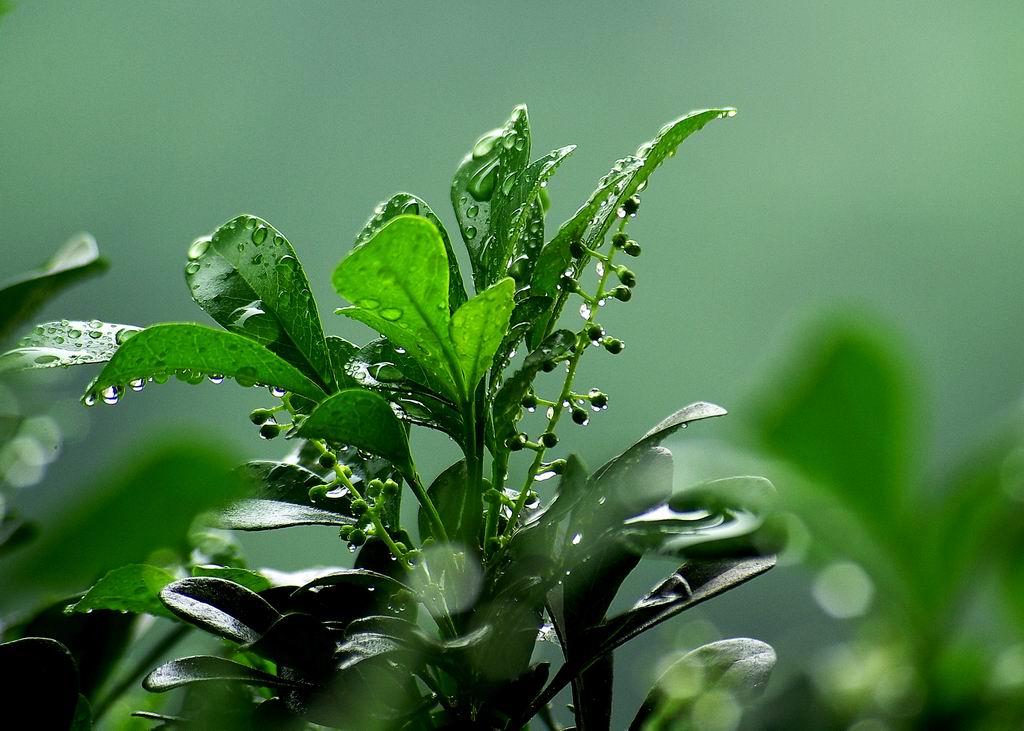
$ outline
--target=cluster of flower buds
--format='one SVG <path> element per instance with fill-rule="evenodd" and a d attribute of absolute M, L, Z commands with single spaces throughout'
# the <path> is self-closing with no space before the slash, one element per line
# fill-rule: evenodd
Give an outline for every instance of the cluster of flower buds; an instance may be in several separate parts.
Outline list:
<path fill-rule="evenodd" d="M 340 537 L 348 542 L 351 550 L 363 545 L 369 538 L 375 536 L 381 524 L 377 519 L 385 506 L 396 498 L 400 490 L 399 484 L 390 478 L 385 480 L 373 479 L 368 484 L 364 496 L 353 499 L 350 504 L 350 510 L 356 521 L 354 525 L 341 526 L 339 533 Z M 403 556 L 408 558 L 409 548 L 403 542 L 399 541 L 393 544 Z M 341 469 L 351 475 L 351 471 L 343 465 Z"/>

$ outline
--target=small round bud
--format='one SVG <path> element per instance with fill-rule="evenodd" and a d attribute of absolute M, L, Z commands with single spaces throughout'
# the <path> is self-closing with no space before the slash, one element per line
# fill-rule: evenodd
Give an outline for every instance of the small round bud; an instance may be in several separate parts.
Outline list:
<path fill-rule="evenodd" d="M 569 254 L 575 259 L 580 259 L 584 257 L 586 253 L 585 247 L 578 241 L 572 241 L 569 246 Z"/>
<path fill-rule="evenodd" d="M 505 445 L 512 451 L 519 451 L 523 449 L 527 440 L 527 438 L 525 434 L 520 433 L 506 440 Z"/>
<path fill-rule="evenodd" d="M 417 565 L 422 558 L 422 551 L 416 549 L 412 549 L 406 553 L 405 558 L 409 565 L 413 566 Z M 395 594 L 395 600 L 399 600 L 399 595 Z"/>
<path fill-rule="evenodd" d="M 273 412 L 267 409 L 257 408 L 252 411 L 249 415 L 250 421 L 255 425 L 259 426 L 265 424 L 273 416 Z"/>
<path fill-rule="evenodd" d="M 501 499 L 501 494 L 497 489 L 492 488 L 485 491 L 483 495 L 484 501 L 491 504 L 495 504 L 500 503 Z"/>
<path fill-rule="evenodd" d="M 602 326 L 595 324 L 590 326 L 589 326 L 586 333 L 589 340 L 593 342 L 600 340 L 604 336 L 605 332 Z"/>
<path fill-rule="evenodd" d="M 536 409 L 538 402 L 536 396 L 533 394 L 528 394 L 522 399 L 521 404 L 524 408 L 531 409 Z"/>
<path fill-rule="evenodd" d="M 641 201 L 639 195 L 633 195 L 624 202 L 622 206 L 623 209 L 627 215 L 633 215 L 638 211 Z"/>
<path fill-rule="evenodd" d="M 399 484 L 389 478 L 384 483 L 381 492 L 382 495 L 386 497 L 393 497 L 399 493 Z"/>
<path fill-rule="evenodd" d="M 274 423 L 264 423 L 259 430 L 259 434 L 261 438 L 268 440 L 275 438 L 281 433 L 282 427 Z"/>
<path fill-rule="evenodd" d="M 548 373 L 554 371 L 557 365 L 554 360 L 546 360 L 541 365 L 541 371 Z"/>
<path fill-rule="evenodd" d="M 543 446 L 547 448 L 552 448 L 556 446 L 558 442 L 558 436 L 552 432 L 544 432 L 540 437 L 540 441 Z"/>
<path fill-rule="evenodd" d="M 351 532 L 348 538 L 349 543 L 354 546 L 362 546 L 366 541 L 367 535 L 362 529 L 355 528 Z"/>
<path fill-rule="evenodd" d="M 376 498 L 383 492 L 383 482 L 378 479 L 374 479 L 369 482 L 366 493 L 369 497 Z"/>
<path fill-rule="evenodd" d="M 350 537 L 354 529 L 352 525 L 343 525 L 339 530 L 339 536 L 343 539 L 348 540 Z"/>
<path fill-rule="evenodd" d="M 641 253 L 641 246 L 635 241 L 631 240 L 626 242 L 624 246 L 624 252 L 628 255 L 634 257 L 638 257 Z"/>
<path fill-rule="evenodd" d="M 608 292 L 609 295 L 622 302 L 628 302 L 632 296 L 632 291 L 626 285 L 618 285 Z"/>
<path fill-rule="evenodd" d="M 612 237 L 611 241 L 613 246 L 620 249 L 624 247 L 627 243 L 628 239 L 627 235 L 623 232 L 616 232 Z"/>
<path fill-rule="evenodd" d="M 350 510 L 355 516 L 362 516 L 368 511 L 369 507 L 367 502 L 362 499 L 356 499 L 351 502 Z"/>
<path fill-rule="evenodd" d="M 637 282 L 636 276 L 634 272 L 626 267 L 622 266 L 616 267 L 616 273 L 621 283 L 627 287 L 631 288 L 636 286 Z"/>
<path fill-rule="evenodd" d="M 570 292 L 578 292 L 579 286 L 575 279 L 571 275 L 563 274 L 559 280 L 559 286 L 563 291 Z"/>
<path fill-rule="evenodd" d="M 608 404 L 608 395 L 595 389 L 589 393 L 589 399 L 592 405 L 597 408 L 605 408 Z"/>
<path fill-rule="evenodd" d="M 588 414 L 584 410 L 574 407 L 572 410 L 572 420 L 577 424 L 581 425 L 585 425 L 589 422 L 589 418 Z"/>
<path fill-rule="evenodd" d="M 399 551 L 401 553 L 406 553 L 407 547 L 404 543 L 400 541 L 396 541 L 395 546 Z"/>
<path fill-rule="evenodd" d="M 336 457 L 330 453 L 324 453 L 318 457 L 318 462 L 321 467 L 325 469 L 332 469 L 337 463 Z"/>
<path fill-rule="evenodd" d="M 602 342 L 604 347 L 609 353 L 616 354 L 621 353 L 624 348 L 624 343 L 620 340 L 615 338 L 607 337 Z"/>

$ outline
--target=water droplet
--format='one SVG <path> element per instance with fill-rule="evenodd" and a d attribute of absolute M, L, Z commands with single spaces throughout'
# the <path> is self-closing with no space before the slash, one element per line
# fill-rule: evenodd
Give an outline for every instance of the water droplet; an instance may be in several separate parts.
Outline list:
<path fill-rule="evenodd" d="M 138 392 L 143 390 L 146 383 L 145 379 L 140 379 L 129 380 L 129 387 L 134 391 Z"/>
<path fill-rule="evenodd" d="M 384 319 L 390 321 L 398 321 L 402 316 L 402 310 L 395 308 L 385 308 L 380 311 L 380 316 Z"/>
<path fill-rule="evenodd" d="M 504 196 L 508 196 L 513 188 L 517 176 L 513 175 L 509 175 L 503 180 L 501 189 Z"/>
<path fill-rule="evenodd" d="M 52 363 L 59 361 L 59 357 L 55 355 L 49 354 L 46 354 L 38 356 L 34 359 L 35 364 L 44 365 Z"/>
<path fill-rule="evenodd" d="M 400 354 L 404 354 L 407 352 L 405 348 L 397 347 L 394 348 L 395 353 Z"/>
<path fill-rule="evenodd" d="M 572 545 L 579 545 L 583 537 L 582 533 L 576 533 L 571 539 Z"/>
<path fill-rule="evenodd" d="M 465 229 L 465 232 L 469 239 L 474 239 L 477 234 L 477 230 L 474 226 L 470 226 Z"/>
<path fill-rule="evenodd" d="M 268 233 L 268 229 L 264 226 L 260 225 L 254 229 L 251 236 L 252 242 L 256 245 L 261 245 L 266 240 Z"/>
<path fill-rule="evenodd" d="M 379 301 L 372 299 L 363 299 L 358 301 L 358 306 L 364 309 L 371 310 L 377 309 L 380 305 Z"/>
<path fill-rule="evenodd" d="M 501 134 L 501 130 L 496 129 L 481 136 L 472 149 L 472 157 L 475 159 L 480 159 L 489 154 L 492 150 L 495 143 Z"/>
<path fill-rule="evenodd" d="M 200 237 L 193 241 L 188 250 L 187 255 L 190 260 L 195 260 L 201 258 L 207 251 L 211 243 L 211 239 L 208 237 Z"/>
<path fill-rule="evenodd" d="M 471 177 L 467 183 L 467 190 L 474 199 L 481 202 L 489 200 L 493 194 L 497 179 L 499 166 L 499 162 L 497 158 L 483 166 Z"/>
<path fill-rule="evenodd" d="M 276 386 L 269 386 L 268 389 L 271 395 L 276 398 L 282 398 L 286 394 L 286 390 Z"/>
<path fill-rule="evenodd" d="M 115 341 L 118 345 L 122 344 L 140 330 L 133 328 L 121 328 L 115 335 Z"/>
<path fill-rule="evenodd" d="M 406 203 L 402 208 L 402 213 L 409 215 L 419 215 L 419 204 L 414 200 L 413 200 Z"/>
<path fill-rule="evenodd" d="M 193 261 L 186 264 L 185 271 L 188 276 L 194 275 L 200 270 L 200 266 L 197 262 Z"/>
<path fill-rule="evenodd" d="M 258 265 L 262 263 L 263 257 L 262 253 L 257 253 L 252 257 L 251 262 L 254 265 Z"/>
<path fill-rule="evenodd" d="M 605 272 L 605 267 L 603 261 L 598 261 L 596 264 L 595 269 L 598 276 L 603 276 Z"/>
<path fill-rule="evenodd" d="M 103 333 L 99 330 L 93 330 L 89 332 L 89 337 L 94 340 L 102 338 Z"/>
<path fill-rule="evenodd" d="M 224 380 L 224 376 L 220 374 L 208 374 L 208 380 L 212 383 L 216 385 L 222 384 Z"/>
<path fill-rule="evenodd" d="M 546 481 L 556 476 L 557 472 L 554 470 L 549 469 L 538 473 L 535 477 L 535 481 L 541 482 Z"/>
<path fill-rule="evenodd" d="M 591 305 L 587 302 L 585 302 L 580 305 L 579 312 L 580 316 L 585 320 L 587 320 L 591 317 L 592 311 Z"/>
<path fill-rule="evenodd" d="M 554 407 L 550 406 L 549 406 L 546 411 L 546 416 L 549 420 L 553 417 L 554 413 Z"/>
<path fill-rule="evenodd" d="M 466 215 L 471 218 L 475 218 L 479 212 L 479 207 L 476 205 L 472 205 L 466 210 Z"/>
<path fill-rule="evenodd" d="M 725 111 L 725 117 L 730 118 L 735 117 L 737 113 L 735 109 L 730 109 Z"/>
<path fill-rule="evenodd" d="M 109 405 L 113 405 L 117 404 L 120 398 L 121 392 L 120 387 L 113 385 L 102 390 L 101 395 L 104 402 Z"/>

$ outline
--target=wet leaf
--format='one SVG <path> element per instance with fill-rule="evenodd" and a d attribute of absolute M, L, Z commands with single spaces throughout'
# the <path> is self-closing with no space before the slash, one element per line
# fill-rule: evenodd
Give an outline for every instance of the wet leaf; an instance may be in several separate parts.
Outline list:
<path fill-rule="evenodd" d="M 272 585 L 269 579 L 258 572 L 241 568 L 215 565 L 197 565 L 192 567 L 192 576 L 197 577 L 212 577 L 225 579 L 257 593 L 270 589 Z"/>
<path fill-rule="evenodd" d="M 225 529 L 251 531 L 269 530 L 307 525 L 349 525 L 355 522 L 352 516 L 312 506 L 265 499 L 243 499 L 231 504 L 219 511 L 216 515 L 217 526 Z"/>
<path fill-rule="evenodd" d="M 322 402 L 304 422 L 299 432 L 304 438 L 319 438 L 354 446 L 388 460 L 407 477 L 411 478 L 415 472 L 409 447 L 406 431 L 386 400 L 378 394 L 362 389 L 348 389 L 333 395 Z"/>
<path fill-rule="evenodd" d="M 495 354 L 505 335 L 514 304 L 513 299 L 515 284 L 511 278 L 504 278 L 464 304 L 452 317 L 450 325 L 451 338 L 462 369 L 466 391 L 464 398 L 468 401 L 490 366 Z"/>
<path fill-rule="evenodd" d="M 107 268 L 107 263 L 100 258 L 97 245 L 92 236 L 82 233 L 72 238 L 58 250 L 50 260 L 40 269 L 25 273 L 0 287 L 0 343 L 8 337 L 40 307 L 63 289 L 86 277 L 100 273 Z"/>
<path fill-rule="evenodd" d="M 243 644 L 256 641 L 280 616 L 274 608 L 256 593 L 225 579 L 209 577 L 195 577 L 177 580 L 160 591 L 159 599 L 175 616 L 212 634 Z"/>
<path fill-rule="evenodd" d="M 437 229 L 445 246 L 449 271 L 449 305 L 452 313 L 468 300 L 457 258 L 451 244 L 448 234 L 440 220 L 423 200 L 414 195 L 406 193 L 397 193 L 387 201 L 379 204 L 373 215 L 356 238 L 355 247 L 359 247 L 368 242 L 387 222 L 400 215 L 418 215 L 430 221 Z"/>
<path fill-rule="evenodd" d="M 324 392 L 293 366 L 248 338 L 195 324 L 173 324 L 169 323 L 149 327 L 128 339 L 114 355 L 99 375 L 88 387 L 86 399 L 106 398 L 107 389 L 114 389 L 115 400 L 121 396 L 131 382 L 154 378 L 164 378 L 178 371 L 187 371 L 198 380 L 208 374 L 234 378 L 243 385 L 268 384 L 319 402 L 324 396 Z"/>
<path fill-rule="evenodd" d="M 260 343 L 330 391 L 333 386 L 333 369 L 316 304 L 304 271 L 290 243 L 276 228 L 260 218 L 244 215 L 225 223 L 207 239 L 198 240 L 190 246 L 186 277 L 194 300 L 223 327 Z"/>
<path fill-rule="evenodd" d="M 193 656 L 179 659 L 166 663 L 150 673 L 143 681 L 143 687 L 150 692 L 164 692 L 195 683 L 212 682 L 231 682 L 271 688 L 297 689 L 305 687 L 302 683 L 286 680 L 227 659 L 211 656 Z"/>
<path fill-rule="evenodd" d="M 74 612 L 88 612 L 99 609 L 121 611 L 133 613 L 146 613 L 161 616 L 172 616 L 160 602 L 159 592 L 176 578 L 172 573 L 160 567 L 143 564 L 133 564 L 110 571 L 91 587 L 82 599 L 69 607 Z"/>
<path fill-rule="evenodd" d="M 0 371 L 60 367 L 107 362 L 123 342 L 142 329 L 134 326 L 104 323 L 97 321 L 65 321 L 38 324 L 33 331 L 18 341 L 16 347 L 0 356 Z"/>
<path fill-rule="evenodd" d="M 443 471 L 428 488 L 428 495 L 436 507 L 450 538 L 468 547 L 479 546 L 483 506 L 480 492 L 469 488 L 468 475 L 465 460 L 460 460 Z M 432 536 L 432 532 L 429 519 L 421 509 L 417 520 L 421 538 Z"/>

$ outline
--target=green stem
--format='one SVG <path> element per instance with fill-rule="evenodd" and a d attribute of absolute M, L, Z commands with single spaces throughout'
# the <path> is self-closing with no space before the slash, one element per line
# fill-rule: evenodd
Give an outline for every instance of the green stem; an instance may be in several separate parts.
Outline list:
<path fill-rule="evenodd" d="M 412 475 L 407 475 L 406 479 L 421 506 L 426 512 L 428 518 L 435 538 L 440 541 L 445 542 L 449 540 L 444 524 L 435 506 L 422 483 L 421 479 L 417 472 L 413 471 Z"/>

